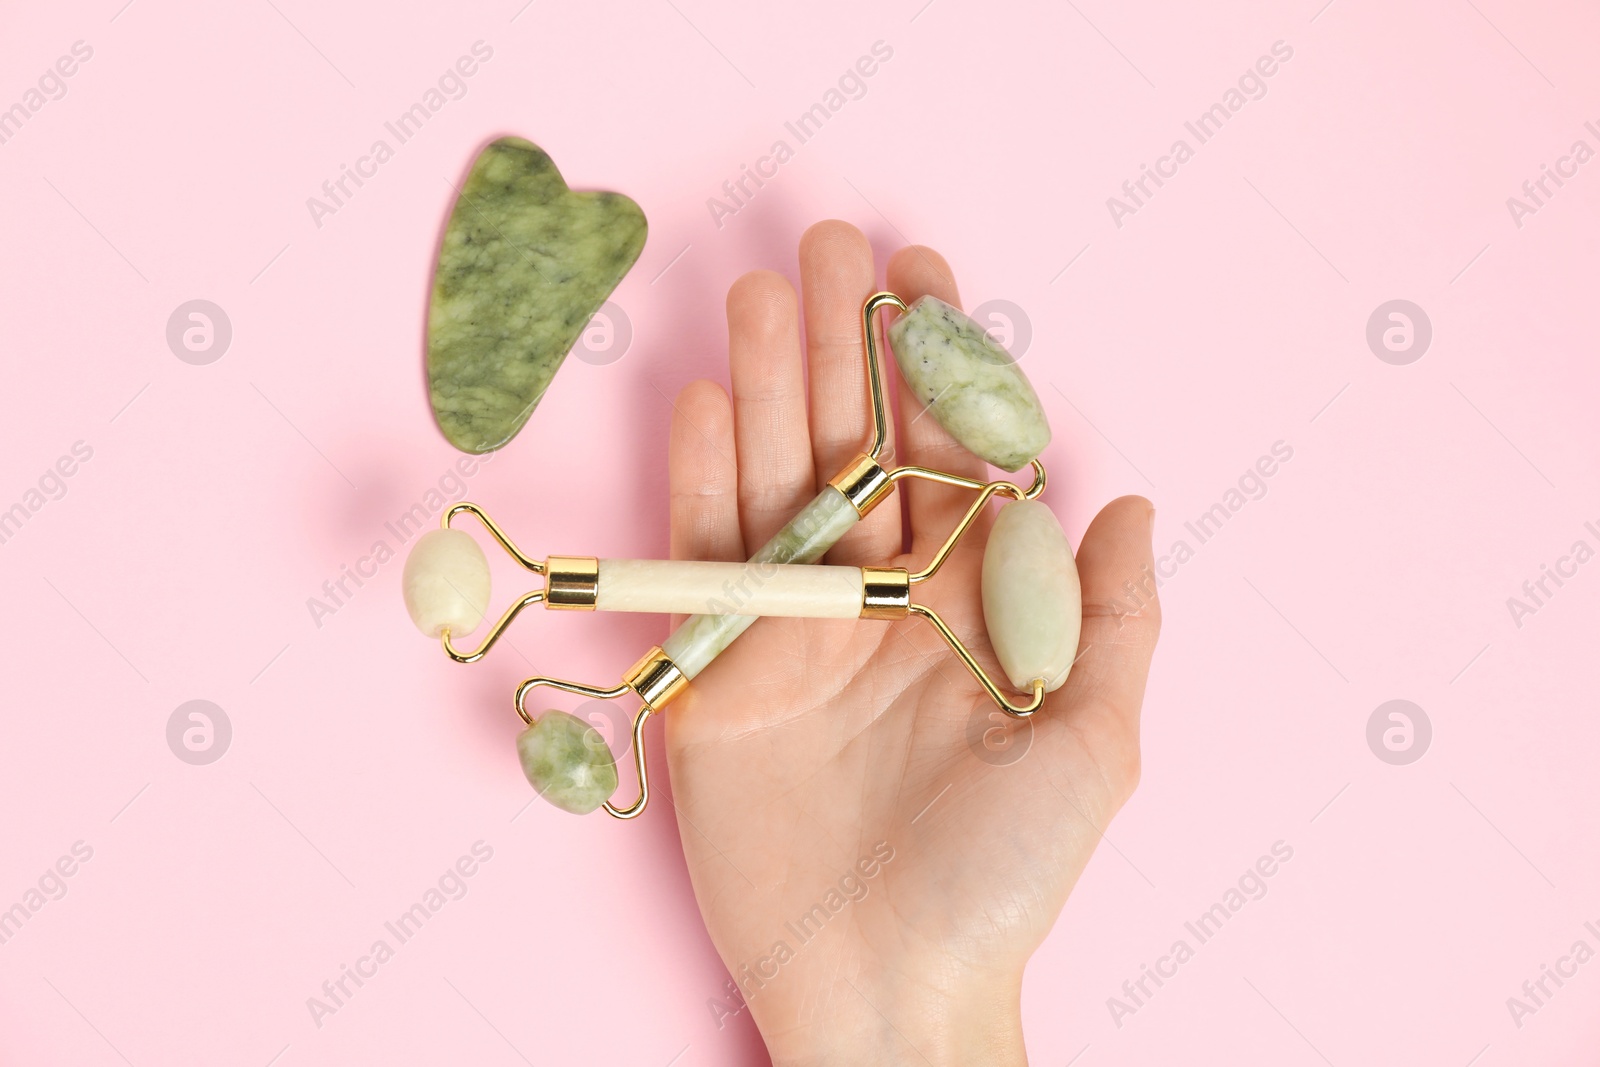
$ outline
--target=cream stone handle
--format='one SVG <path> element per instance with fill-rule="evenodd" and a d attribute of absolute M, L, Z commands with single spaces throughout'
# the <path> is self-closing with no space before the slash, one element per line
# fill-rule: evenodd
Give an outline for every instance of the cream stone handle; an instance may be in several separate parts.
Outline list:
<path fill-rule="evenodd" d="M 602 559 L 599 563 L 597 610 L 606 611 L 772 617 L 857 618 L 862 611 L 863 585 L 861 568 L 841 566 L 621 559 Z"/>
<path fill-rule="evenodd" d="M 558 599 L 553 586 L 524 598 L 524 603 L 544 602 L 548 606 L 574 607 L 616 612 L 818 618 L 858 618 L 862 615 L 865 587 L 860 567 L 788 564 L 625 559 L 588 560 L 590 579 L 586 588 L 566 588 Z M 490 596 L 490 576 L 485 556 L 475 540 L 463 531 L 440 529 L 422 536 L 409 554 L 404 573 L 404 595 L 413 621 L 426 636 L 437 638 L 446 632 L 457 638 L 471 634 L 482 622 Z M 582 557 L 551 557 L 549 579 L 553 584 L 561 575 L 556 566 Z"/>

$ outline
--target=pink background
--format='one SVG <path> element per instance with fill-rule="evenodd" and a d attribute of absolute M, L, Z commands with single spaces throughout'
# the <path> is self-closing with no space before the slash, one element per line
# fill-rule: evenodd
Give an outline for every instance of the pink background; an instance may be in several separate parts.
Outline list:
<path fill-rule="evenodd" d="M 853 220 L 884 256 L 910 239 L 939 247 L 955 265 L 967 306 L 1009 300 L 1032 324 L 1024 361 L 1053 419 L 1052 500 L 1075 540 L 1103 501 L 1133 491 L 1156 500 L 1158 553 L 1184 538 L 1197 550 L 1164 585 L 1166 626 L 1145 708 L 1145 778 L 1028 974 L 1024 1003 L 1031 1056 L 1039 1064 L 1581 1064 L 1600 1046 L 1600 962 L 1590 962 L 1519 1028 L 1505 1002 L 1600 922 L 1595 644 L 1600 562 L 1588 562 L 1518 627 L 1505 602 L 1600 524 L 1593 306 L 1600 162 L 1587 165 L 1519 228 L 1505 202 L 1600 121 L 1599 17 L 1576 0 L 1181 4 L 813 3 L 786 12 L 709 0 L 563 5 L 544 0 L 330 7 L 298 0 L 5 5 L 0 108 L 82 39 L 94 54 L 0 151 L 5 402 L 0 428 L 0 509 L 19 502 L 79 440 L 94 453 L 0 550 L 0 598 L 8 608 L 0 909 L 19 901 L 78 840 L 94 853 L 0 950 L 0 1061 L 14 1064 L 592 1062 L 691 1066 L 761 1061 L 747 1016 L 719 1030 L 707 1005 L 725 984 L 688 889 L 667 804 L 633 826 L 528 807 L 505 696 L 529 666 L 513 653 L 460 669 L 415 635 L 400 605 L 398 558 L 317 625 L 306 605 L 451 468 L 421 387 L 420 341 L 433 247 L 460 174 L 485 138 L 517 132 L 549 149 L 573 186 L 625 190 L 652 222 L 643 258 L 615 295 L 634 336 L 615 363 L 568 362 L 530 426 L 467 486 L 537 553 L 664 554 L 666 400 L 694 376 L 724 377 L 723 293 L 739 272 L 764 265 L 795 275 L 795 241 L 819 217 Z M 665 631 L 657 618 L 533 618 L 514 641 L 542 669 L 608 680 Z M 480 839 L 494 850 L 467 887 L 319 1029 L 305 1003 Z M 1294 55 L 1138 212 L 1115 225 L 1105 203 L 1280 40 Z M 1279 840 L 1294 858 L 1138 1012 L 1115 1023 L 1107 1004 Z M 337 213 L 314 224 L 306 204 L 479 39 L 494 55 Z M 757 159 L 878 40 L 894 54 L 748 204 L 717 225 L 706 201 Z M 1392 767 L 1368 750 L 1367 718 L 1391 698 L 1424 708 L 1434 735 L 1422 760 Z M 1399 297 L 1425 309 L 1434 340 L 1414 364 L 1380 362 L 1364 339 L 1372 310 Z M 167 748 L 167 718 L 193 698 L 223 707 L 234 733 L 223 759 L 191 767 Z M 181 363 L 164 337 L 169 314 L 196 297 L 223 307 L 234 339 L 211 365 Z M 1203 546 L 1185 530 L 1279 440 L 1294 456 Z"/>

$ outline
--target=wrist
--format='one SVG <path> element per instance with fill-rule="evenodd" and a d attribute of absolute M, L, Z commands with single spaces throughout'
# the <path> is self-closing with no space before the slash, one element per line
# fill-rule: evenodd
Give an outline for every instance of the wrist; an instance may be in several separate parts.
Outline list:
<path fill-rule="evenodd" d="M 901 1064 L 940 1067 L 980 1063 L 997 1067 L 1022 1067 L 1026 1062 L 1020 1015 L 1020 975 L 962 975 L 959 982 L 932 981 L 926 973 L 890 972 L 842 977 L 806 1001 L 816 1008 L 809 1018 L 775 1019 L 756 996 L 750 1008 L 776 1067 L 838 1067 L 858 1064 L 885 1067 Z"/>

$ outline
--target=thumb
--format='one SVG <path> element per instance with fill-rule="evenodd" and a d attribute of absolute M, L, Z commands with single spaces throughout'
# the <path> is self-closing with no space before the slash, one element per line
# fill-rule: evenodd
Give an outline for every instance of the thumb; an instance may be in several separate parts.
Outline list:
<path fill-rule="evenodd" d="M 1141 496 L 1125 496 L 1111 502 L 1097 515 L 1083 537 L 1077 556 L 1083 603 L 1083 623 L 1076 662 L 1065 686 L 1054 697 L 1055 708 L 1047 706 L 1046 715 L 1061 717 L 1086 742 L 1119 799 L 1131 794 L 1139 775 L 1139 719 L 1150 663 L 1159 634 L 1161 618 L 1151 542 L 1154 514 L 1152 503 Z"/>

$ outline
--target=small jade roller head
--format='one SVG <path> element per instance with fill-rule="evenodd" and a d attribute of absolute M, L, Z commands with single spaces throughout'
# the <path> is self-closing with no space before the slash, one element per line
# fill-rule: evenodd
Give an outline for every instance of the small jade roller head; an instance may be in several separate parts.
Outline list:
<path fill-rule="evenodd" d="M 983 327 L 958 309 L 926 294 L 912 303 L 889 327 L 888 337 L 903 379 L 937 422 L 970 452 L 1005 471 L 1017 471 L 1039 456 L 1050 442 L 1050 428 L 1037 394 L 1009 354 L 985 332 Z"/>
<path fill-rule="evenodd" d="M 560 809 L 575 814 L 588 814 L 601 807 L 616 791 L 619 781 L 614 755 L 599 732 L 581 718 L 560 710 L 548 710 L 518 734 L 516 745 L 520 763 L 526 778 L 543 798 Z"/>

